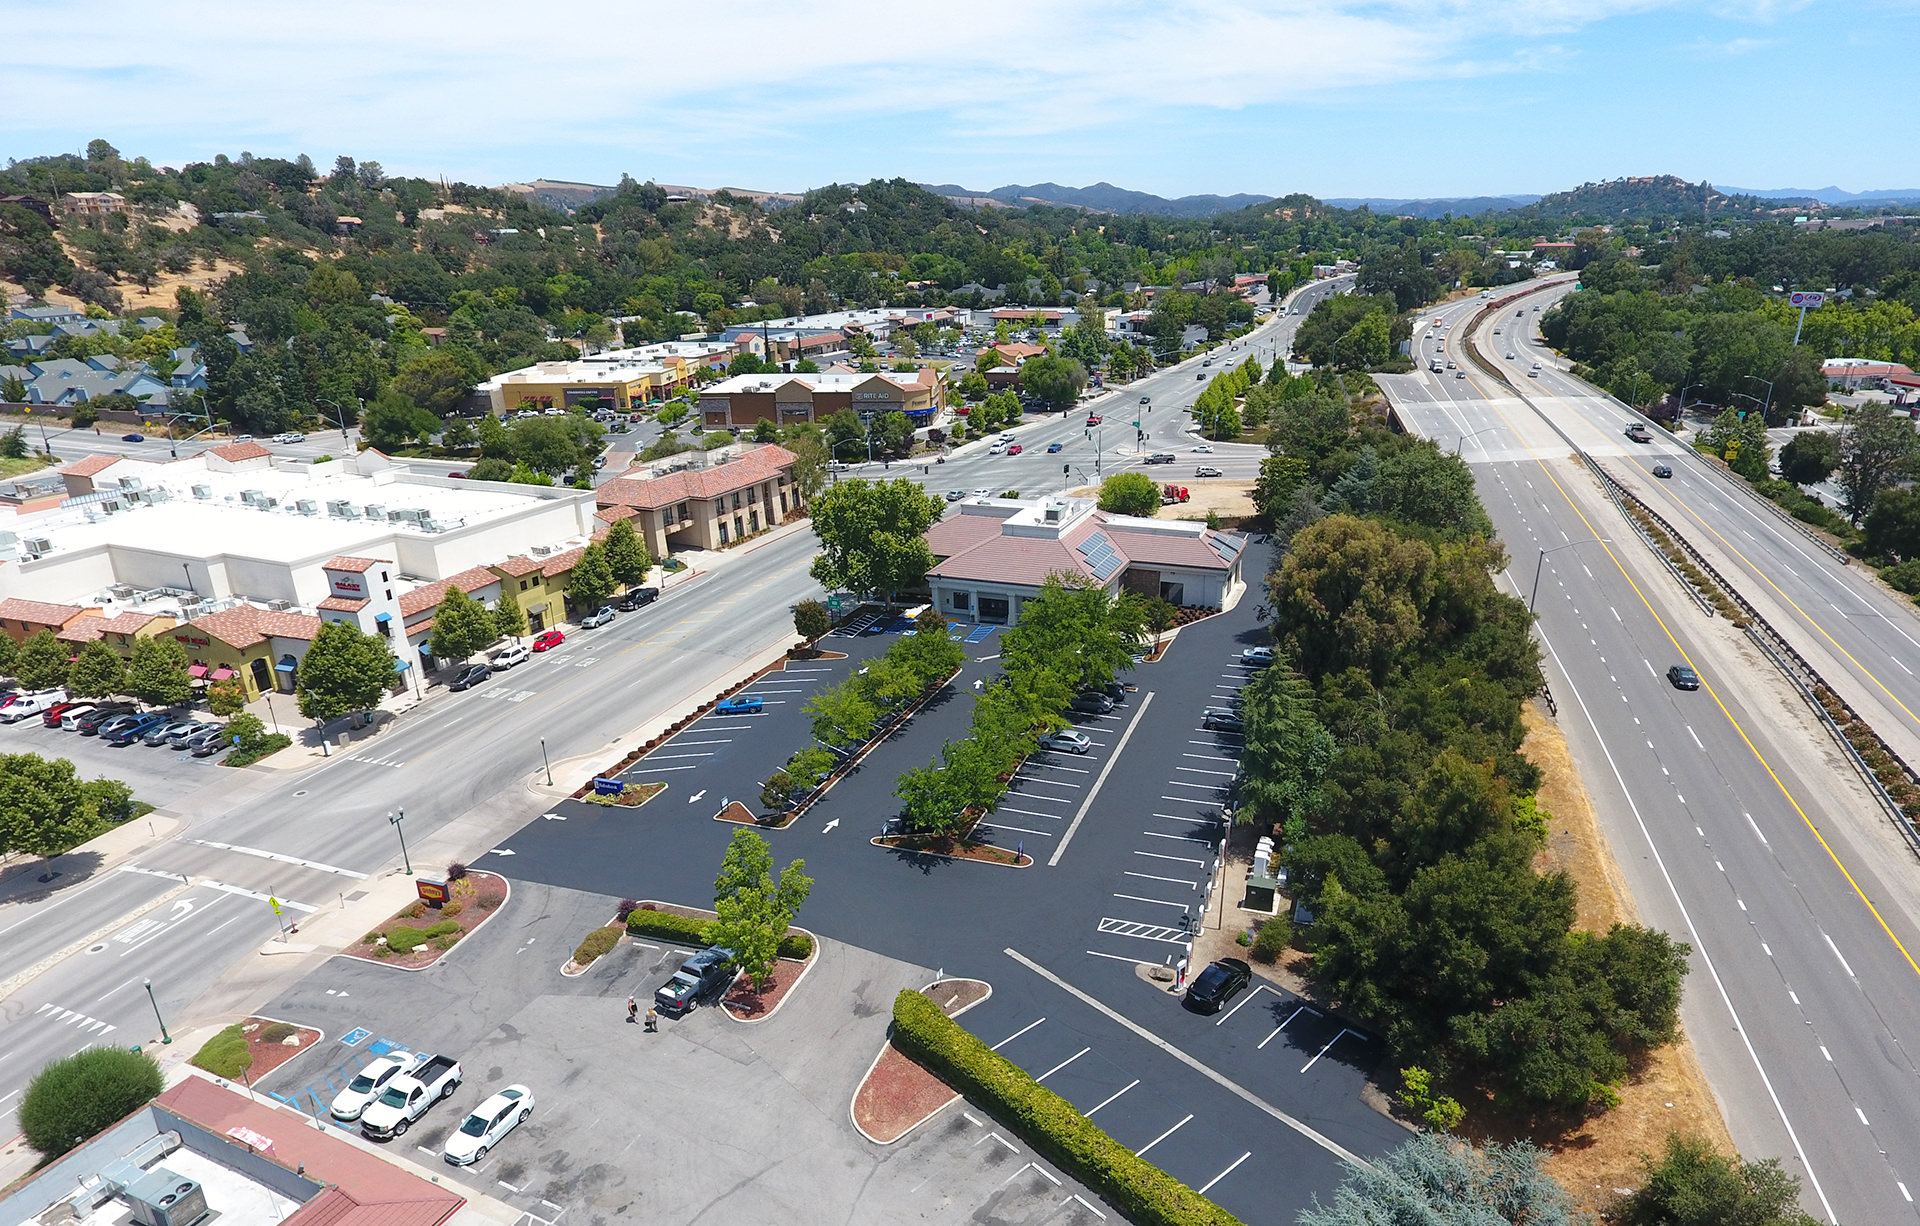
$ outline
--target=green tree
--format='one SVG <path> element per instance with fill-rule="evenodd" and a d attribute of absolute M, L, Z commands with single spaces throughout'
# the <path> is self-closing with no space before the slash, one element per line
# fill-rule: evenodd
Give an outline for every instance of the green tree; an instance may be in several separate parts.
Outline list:
<path fill-rule="evenodd" d="M 1837 481 L 1843 494 L 1843 506 L 1851 522 L 1858 524 L 1867 516 L 1882 487 L 1909 471 L 1920 441 L 1906 415 L 1896 413 L 1882 401 L 1870 401 L 1853 409 L 1840 433 Z"/>
<path fill-rule="evenodd" d="M 809 641 L 817 639 L 826 634 L 833 628 L 832 616 L 826 605 L 816 600 L 808 599 L 800 602 L 794 606 L 793 615 L 796 633 Z"/>
<path fill-rule="evenodd" d="M 1904 487 L 1892 487 L 1883 490 L 1874 500 L 1872 507 L 1865 519 L 1863 547 L 1869 557 L 1889 557 L 1901 560 L 1920 558 L 1920 491 Z"/>
<path fill-rule="evenodd" d="M 511 481 L 514 475 L 515 467 L 513 463 L 504 459 L 493 457 L 486 457 L 475 462 L 467 471 L 467 478 L 471 480 L 505 482 Z"/>
<path fill-rule="evenodd" d="M 126 685 L 125 667 L 119 656 L 101 640 L 97 639 L 84 645 L 67 671 L 66 688 L 71 696 L 83 698 L 104 698 L 110 695 L 124 692 Z"/>
<path fill-rule="evenodd" d="M 1087 383 L 1087 367 L 1072 359 L 1043 355 L 1029 359 L 1020 369 L 1020 382 L 1025 391 L 1047 409 L 1062 411 L 1073 406 Z"/>
<path fill-rule="evenodd" d="M 779 945 L 811 890 L 812 880 L 804 873 L 804 860 L 791 861 L 776 880 L 772 877 L 770 849 L 758 832 L 746 828 L 733 834 L 716 881 L 715 909 L 717 916 L 711 937 L 714 944 L 733 951 L 733 962 L 761 988 L 768 986 Z"/>
<path fill-rule="evenodd" d="M 152 706 L 171 707 L 185 703 L 192 697 L 192 681 L 187 671 L 188 661 L 184 646 L 171 636 L 154 636 L 136 639 L 127 669 L 126 688 L 135 698 Z"/>
<path fill-rule="evenodd" d="M 0 632 L 0 676 L 12 676 L 19 654 L 19 644 L 8 635 Z"/>
<path fill-rule="evenodd" d="M 616 582 L 624 588 L 630 588 L 643 583 L 652 569 L 653 561 L 645 544 L 640 538 L 630 519 L 620 519 L 611 524 L 604 542 L 606 559 Z"/>
<path fill-rule="evenodd" d="M 1024 604 L 1019 622 L 1002 637 L 1002 659 L 1010 676 L 1021 677 L 1054 672 L 1072 687 L 1110 684 L 1120 672 L 1132 670 L 1134 656 L 1144 641 L 1143 612 L 1139 598 L 1130 594 L 1117 597 L 1079 575 L 1058 574 L 1047 577 L 1038 595 Z"/>
<path fill-rule="evenodd" d="M 1364 316 L 1334 343 L 1332 351 L 1332 365 L 1352 370 L 1370 370 L 1386 363 L 1391 353 L 1391 330 L 1389 318 L 1383 313 L 1373 312 Z"/>
<path fill-rule="evenodd" d="M 265 723 L 256 715 L 249 713 L 241 713 L 233 716 L 225 730 L 227 739 L 239 752 L 252 753 L 259 751 L 264 746 L 267 736 Z"/>
<path fill-rule="evenodd" d="M 569 603 L 578 610 L 589 611 L 601 607 L 616 590 L 616 580 L 604 546 L 600 541 L 588 545 L 576 562 L 570 575 L 567 594 Z"/>
<path fill-rule="evenodd" d="M 103 795 L 78 779 L 73 763 L 63 758 L 50 761 L 30 753 L 0 755 L 0 847 L 41 858 L 51 867 L 51 860 L 105 831 L 106 825 L 99 808 Z"/>
<path fill-rule="evenodd" d="M 1119 514 L 1141 517 L 1154 517 L 1160 506 L 1160 488 L 1151 477 L 1143 473 L 1118 473 L 1104 478 L 1099 489 L 1098 504 L 1101 510 Z"/>
<path fill-rule="evenodd" d="M 498 636 L 517 639 L 529 633 L 529 623 L 524 609 L 512 593 L 504 593 L 496 603 L 491 612 L 494 629 Z"/>
<path fill-rule="evenodd" d="M 1316 716 L 1313 691 L 1287 660 L 1278 660 L 1251 679 L 1242 691 L 1245 741 L 1241 757 L 1242 784 L 1236 821 L 1264 823 L 1291 823 L 1290 843 L 1305 834 L 1305 819 L 1318 812 L 1321 786 L 1337 756 L 1334 739 Z"/>
<path fill-rule="evenodd" d="M 48 1161 L 66 1153 L 115 1124 L 159 1095 L 166 1085 L 159 1066 L 150 1055 L 113 1046 L 90 1047 L 46 1065 L 29 1082 L 19 1108 L 20 1124 L 29 1144 Z"/>
<path fill-rule="evenodd" d="M 1313 677 L 1355 665 L 1379 678 L 1391 664 L 1396 654 L 1422 632 L 1435 564 L 1433 550 L 1423 542 L 1402 538 L 1383 524 L 1346 515 L 1330 515 L 1298 533 L 1272 585 L 1274 612 L 1303 668 Z"/>
<path fill-rule="evenodd" d="M 914 430 L 911 422 L 903 412 L 895 411 L 876 415 L 869 424 L 867 437 L 876 454 L 885 454 L 897 457 L 904 456 L 912 450 Z"/>
<path fill-rule="evenodd" d="M 1420 1223 L 1424 1226 L 1492 1226 L 1493 1222 L 1522 1226 L 1576 1226 L 1584 1220 L 1565 1191 L 1544 1169 L 1545 1152 L 1523 1142 L 1508 1146 L 1495 1143 L 1481 1151 L 1460 1140 L 1422 1132 L 1368 1166 L 1350 1167 L 1330 1206 L 1317 1201 L 1298 1215 L 1298 1226 L 1378 1226 L 1383 1223 Z"/>
<path fill-rule="evenodd" d="M 440 428 L 440 419 L 427 410 L 396 394 L 386 394 L 368 406 L 360 421 L 362 435 L 369 445 L 385 453 L 409 446 L 416 441 L 427 443 Z"/>
<path fill-rule="evenodd" d="M 494 641 L 499 635 L 492 612 L 456 585 L 449 585 L 434 613 L 429 641 L 431 653 L 438 659 L 448 661 L 464 661 Z"/>
<path fill-rule="evenodd" d="M 1608 1210 L 1607 1220 L 1622 1226 L 1815 1226 L 1817 1219 L 1799 1209 L 1799 1180 L 1781 1168 L 1778 1158 L 1747 1162 L 1718 1152 L 1705 1139 L 1669 1133 L 1661 1156 L 1641 1155 L 1646 1180 L 1640 1188 L 1619 1198 Z"/>
<path fill-rule="evenodd" d="M 13 669 L 15 678 L 25 690 L 44 690 L 60 684 L 65 680 L 69 667 L 69 654 L 67 648 L 58 641 L 50 629 L 42 629 L 27 637 L 20 646 Z"/>
<path fill-rule="evenodd" d="M 432 413 L 438 418 L 444 418 L 472 393 L 476 383 L 486 376 L 485 363 L 475 355 L 457 346 L 448 346 L 433 350 L 402 363 L 396 372 L 393 385 L 396 391 L 415 405 Z"/>
<path fill-rule="evenodd" d="M 1475 492 L 1471 471 L 1461 458 L 1441 449 L 1428 440 L 1408 440 L 1381 458 L 1374 484 L 1373 503 L 1378 515 L 1429 529 L 1446 536 L 1493 538 L 1493 527 Z"/>
<path fill-rule="evenodd" d="M 755 423 L 752 433 L 753 442 L 764 444 L 778 443 L 780 434 L 779 428 L 771 419 L 763 418 Z"/>
<path fill-rule="evenodd" d="M 1762 414 L 1756 412 L 1740 413 L 1732 408 L 1722 411 L 1700 437 L 1699 447 L 1710 454 L 1721 456 L 1735 472 L 1751 481 L 1764 480 L 1768 474 L 1771 451 Z M 1912 430 L 1906 431 L 1911 439 Z"/>
<path fill-rule="evenodd" d="M 970 404 L 984 400 L 991 390 L 985 378 L 978 370 L 968 372 L 959 380 L 958 389 L 963 400 Z"/>
<path fill-rule="evenodd" d="M 352 713 L 368 711 L 376 707 L 395 679 L 395 658 L 383 637 L 365 634 L 350 622 L 323 623 L 301 661 L 296 677 L 296 692 L 299 709 L 305 717 L 322 724 Z"/>
<path fill-rule="evenodd" d="M 819 427 L 809 423 L 801 423 L 789 429 L 782 446 L 794 456 L 793 471 L 795 486 L 804 504 L 810 507 L 826 487 L 829 475 L 828 465 L 830 457 L 823 433 Z"/>
<path fill-rule="evenodd" d="M 233 717 L 245 709 L 247 701 L 246 692 L 242 683 L 235 677 L 210 684 L 207 690 L 207 698 L 210 711 L 221 718 Z"/>
<path fill-rule="evenodd" d="M 1275 455 L 1262 460 L 1252 497 L 1255 506 L 1261 517 L 1269 524 L 1278 524 L 1292 509 L 1299 493 L 1309 483 L 1309 466 L 1307 460 L 1291 455 Z"/>
<path fill-rule="evenodd" d="M 944 510 L 941 501 L 904 478 L 882 483 L 851 478 L 828 489 L 812 502 L 812 521 L 821 550 L 811 565 L 810 574 L 830 590 L 845 588 L 856 593 L 881 593 L 890 608 L 895 592 L 918 587 L 935 561 L 923 535 Z"/>
<path fill-rule="evenodd" d="M 31 452 L 25 436 L 24 426 L 17 425 L 0 434 L 0 458 L 13 459 L 26 459 Z"/>
<path fill-rule="evenodd" d="M 803 705 L 803 713 L 809 716 L 812 736 L 823 744 L 838 746 L 856 746 L 869 738 L 882 713 L 875 696 L 866 685 L 850 681 L 820 690 Z"/>
<path fill-rule="evenodd" d="M 1814 485 L 1826 480 L 1840 462 L 1839 437 L 1830 431 L 1803 431 L 1794 435 L 1778 454 L 1778 463 L 1781 475 L 1786 480 L 1800 486 Z"/>

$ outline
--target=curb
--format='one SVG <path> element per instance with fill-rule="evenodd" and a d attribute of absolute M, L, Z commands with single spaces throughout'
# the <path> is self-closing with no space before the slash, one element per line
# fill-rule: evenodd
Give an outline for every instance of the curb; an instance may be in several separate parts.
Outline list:
<path fill-rule="evenodd" d="M 585 975 L 602 959 L 598 957 L 593 961 L 583 966 L 576 966 L 570 955 L 560 969 L 562 976 L 568 978 L 575 978 Z M 624 922 L 616 918 L 599 927 L 611 927 L 618 926 L 621 930 L 621 940 L 626 940 L 626 934 Z M 569 970 L 569 966 L 576 969 Z"/>
<path fill-rule="evenodd" d="M 738 1024 L 755 1025 L 771 1020 L 778 1012 L 799 990 L 804 980 L 820 959 L 822 946 L 819 937 L 811 931 L 794 925 L 792 929 L 806 934 L 812 942 L 812 952 L 802 964 L 800 974 L 779 1001 L 764 1016 L 755 1018 L 743 1018 L 735 1016 L 722 997 L 720 1006 L 730 1020 Z"/>
<path fill-rule="evenodd" d="M 882 1141 L 869 1134 L 861 1124 L 855 1112 L 855 1104 L 861 1091 L 888 1050 L 892 1049 L 904 1059 L 912 1059 L 892 1046 L 890 1037 L 884 1040 L 849 1100 L 849 1119 L 862 1137 L 876 1145 L 886 1146 L 900 1142 L 964 1096 L 956 1092 L 951 1097 L 907 1128 L 891 1141 Z M 979 980 L 953 980 L 942 978 L 933 981 L 920 990 L 924 995 L 943 982 L 976 982 L 985 985 L 988 991 L 977 1000 L 969 1003 L 948 1017 L 956 1018 L 976 1006 L 985 1003 L 993 994 L 992 984 Z"/>
<path fill-rule="evenodd" d="M 417 973 L 429 970 L 441 963 L 446 955 L 453 953 L 453 949 L 442 951 L 442 956 L 423 966 L 417 967 L 398 966 L 384 961 L 338 950 L 327 956 L 344 958 L 382 967 L 390 970 L 409 973 Z M 469 939 L 479 932 L 511 902 L 512 888 L 510 879 L 501 874 L 495 874 L 487 870 L 482 870 L 499 879 L 506 888 L 506 896 L 498 906 L 463 936 L 462 940 Z"/>

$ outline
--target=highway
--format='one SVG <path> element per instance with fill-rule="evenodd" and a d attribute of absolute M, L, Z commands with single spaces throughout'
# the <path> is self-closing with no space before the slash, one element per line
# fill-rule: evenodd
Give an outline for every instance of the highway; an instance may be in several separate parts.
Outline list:
<path fill-rule="evenodd" d="M 1471 300 L 1429 314 L 1451 321 L 1443 355 L 1468 371 L 1377 377 L 1409 428 L 1458 450 L 1472 465 L 1482 497 L 1513 560 L 1506 580 L 1523 600 L 1533 593 L 1560 719 L 1643 920 L 1693 944 L 1694 957 L 1681 1014 L 1743 1155 L 1779 1157 L 1803 1182 L 1803 1205 L 1822 1219 L 1859 1223 L 1915 1220 L 1912 1189 L 1920 1188 L 1920 1103 L 1907 1028 L 1920 1013 L 1920 970 L 1908 954 L 1920 941 L 1905 900 L 1912 857 L 1890 857 L 1884 823 L 1797 700 L 1731 624 L 1700 612 L 1606 501 L 1549 419 L 1616 473 L 1647 451 L 1596 424 L 1603 402 L 1561 372 L 1533 338 L 1531 301 L 1485 321 L 1476 340 L 1526 395 L 1525 400 L 1467 363 L 1461 329 L 1483 303 Z M 1691 665 L 1704 680 L 1696 693 L 1672 689 L 1663 673 L 1677 662 Z M 1703 488 L 1710 479 L 1675 449 L 1660 457 Z M 1720 488 L 1712 500 L 1724 509 L 1745 498 Z"/>

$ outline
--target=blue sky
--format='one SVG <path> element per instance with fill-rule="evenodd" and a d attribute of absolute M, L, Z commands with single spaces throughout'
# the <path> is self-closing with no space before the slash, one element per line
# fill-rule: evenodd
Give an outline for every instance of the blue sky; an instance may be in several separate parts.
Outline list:
<path fill-rule="evenodd" d="M 1200 192 L 1409 197 L 1553 191 L 1619 175 L 1661 173 L 1743 187 L 1920 188 L 1920 149 L 1905 96 L 1920 47 L 1920 0 L 1283 0 L 1266 3 L 1184 0 L 990 0 L 932 5 L 826 0 L 771 5 L 619 3 L 551 11 L 490 0 L 214 4 L 156 0 L 0 0 L 0 24 L 13 48 L 0 120 L 0 157 L 80 149 L 93 136 L 171 166 L 227 153 L 378 160 L 388 172 L 496 183 L 542 177 L 611 183 L 622 171 L 665 183 L 784 190 L 894 176 L 987 189 L 1011 182 L 1110 183 L 1171 196 Z"/>

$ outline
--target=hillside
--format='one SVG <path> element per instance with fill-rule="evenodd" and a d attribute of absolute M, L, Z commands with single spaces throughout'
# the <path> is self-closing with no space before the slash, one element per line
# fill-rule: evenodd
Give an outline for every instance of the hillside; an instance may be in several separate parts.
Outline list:
<path fill-rule="evenodd" d="M 1342 208 L 1356 209 L 1364 207 L 1376 213 L 1432 219 L 1450 216 L 1465 217 L 1509 210 L 1536 203 L 1540 198 L 1537 194 L 1408 199 L 1400 198 L 1326 198 L 1324 203 Z"/>
<path fill-rule="evenodd" d="M 1629 177 L 1584 185 L 1572 190 L 1545 195 L 1533 204 L 1515 212 L 1515 218 L 1564 223 L 1644 223 L 1703 222 L 1763 217 L 1778 203 L 1752 197 L 1722 193 L 1704 181 L 1695 185 L 1670 174 Z"/>
<path fill-rule="evenodd" d="M 978 191 L 953 184 L 923 185 L 928 191 L 971 206 L 989 200 L 1019 208 L 1033 205 L 1078 208 L 1121 215 L 1145 214 L 1186 218 L 1202 218 L 1237 210 L 1271 199 L 1266 195 L 1244 193 L 1227 196 L 1205 194 L 1185 196 L 1173 199 L 1120 188 L 1104 181 L 1079 189 L 1049 182 L 1030 185 L 1007 185 L 988 191 Z"/>

